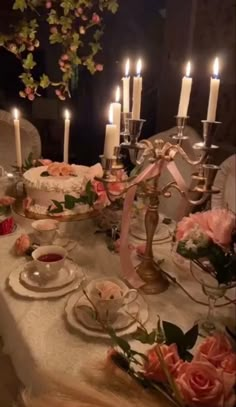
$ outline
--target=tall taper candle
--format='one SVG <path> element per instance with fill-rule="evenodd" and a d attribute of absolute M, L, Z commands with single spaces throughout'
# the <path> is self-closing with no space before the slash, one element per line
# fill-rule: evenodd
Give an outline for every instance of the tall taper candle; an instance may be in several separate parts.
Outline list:
<path fill-rule="evenodd" d="M 105 158 L 109 159 L 113 158 L 114 154 L 114 149 L 116 146 L 116 127 L 113 123 L 113 110 L 111 105 L 110 104 L 109 113 L 109 120 L 110 124 L 107 124 L 106 127 L 105 139 L 104 148 L 104 153 L 103 153 Z"/>
<path fill-rule="evenodd" d="M 20 126 L 19 115 L 19 111 L 15 108 L 13 112 L 14 122 L 15 138 L 16 154 L 16 158 L 17 166 L 20 170 L 22 167 L 22 162 L 21 145 Z"/>
<path fill-rule="evenodd" d="M 190 62 L 188 62 L 186 68 L 186 74 L 183 78 L 182 81 L 182 85 L 181 89 L 179 105 L 177 117 L 186 117 L 188 112 L 188 108 L 189 104 L 191 91 L 192 85 L 192 79 L 190 76 L 191 69 L 191 65 Z"/>
<path fill-rule="evenodd" d="M 216 57 L 213 66 L 213 77 L 211 77 L 210 84 L 210 91 L 208 104 L 207 121 L 210 122 L 214 122 L 216 118 L 216 114 L 218 98 L 220 82 L 220 79 L 217 78 L 219 71 L 219 61 Z"/>
<path fill-rule="evenodd" d="M 121 88 L 117 87 L 116 92 L 115 102 L 111 104 L 112 108 L 113 122 L 115 126 L 116 124 L 116 135 L 115 146 L 119 146 L 120 144 L 120 134 L 121 116 L 121 103 L 119 102 L 120 100 L 120 89 Z"/>
<path fill-rule="evenodd" d="M 129 75 L 130 63 L 129 58 L 126 63 L 125 72 L 125 77 L 122 78 L 123 84 L 123 112 L 125 113 L 129 113 L 130 109 L 130 79 Z"/>
<path fill-rule="evenodd" d="M 69 159 L 69 142 L 70 124 L 70 114 L 68 110 L 65 110 L 65 116 L 64 133 L 64 146 L 63 157 L 63 161 L 66 163 L 68 163 Z"/>
<path fill-rule="evenodd" d="M 136 69 L 137 75 L 133 80 L 133 100 L 132 115 L 132 119 L 140 120 L 141 104 L 142 82 L 142 78 L 140 75 L 141 73 L 142 63 L 140 58 L 137 63 L 137 67 Z"/>

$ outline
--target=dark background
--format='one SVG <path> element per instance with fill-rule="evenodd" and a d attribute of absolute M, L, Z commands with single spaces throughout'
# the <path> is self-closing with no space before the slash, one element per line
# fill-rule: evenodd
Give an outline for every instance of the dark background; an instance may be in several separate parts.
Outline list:
<path fill-rule="evenodd" d="M 10 110 L 14 104 L 20 108 L 24 116 L 35 124 L 41 135 L 43 156 L 48 158 L 62 160 L 63 130 L 63 122 L 62 113 L 65 107 L 70 107 L 72 114 L 70 153 L 70 161 L 88 164 L 96 162 L 103 149 L 104 137 L 108 106 L 114 97 L 114 89 L 119 84 L 124 71 L 124 62 L 128 56 L 133 61 L 134 69 L 137 58 L 141 57 L 144 63 L 142 76 L 143 77 L 142 118 L 147 120 L 143 130 L 143 137 L 149 137 L 159 131 L 172 127 L 175 123 L 174 116 L 177 112 L 180 88 L 186 60 L 191 59 L 194 67 L 193 76 L 193 86 L 189 111 L 190 117 L 189 124 L 201 133 L 201 120 L 206 118 L 210 78 L 213 59 L 217 54 L 221 62 L 221 83 L 217 118 L 222 124 L 217 134 L 217 142 L 225 144 L 229 152 L 234 152 L 236 142 L 235 49 L 235 0 L 155 0 L 120 0 L 119 10 L 115 16 L 109 15 L 105 17 L 106 30 L 102 40 L 103 50 L 100 59 L 104 66 L 104 71 L 93 76 L 83 69 L 79 71 L 79 80 L 77 88 L 73 91 L 71 101 L 59 102 L 49 90 L 45 98 L 41 98 L 32 103 L 21 99 L 18 95 L 21 85 L 18 79 L 21 69 L 14 56 L 0 48 L 0 108 Z M 37 55 L 40 69 L 46 69 L 53 77 L 57 76 L 57 50 L 47 44 L 44 25 L 41 27 L 41 46 Z M 8 0 L 1 0 L 0 9 L 0 27 L 7 26 L 11 18 Z M 221 151 L 220 162 L 224 158 Z"/>

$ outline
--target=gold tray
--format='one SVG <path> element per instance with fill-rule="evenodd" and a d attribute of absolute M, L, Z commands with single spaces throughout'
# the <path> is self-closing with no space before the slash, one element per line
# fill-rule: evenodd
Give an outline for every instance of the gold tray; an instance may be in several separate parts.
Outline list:
<path fill-rule="evenodd" d="M 54 219 L 61 222 L 80 221 L 97 217 L 98 216 L 100 212 L 95 210 L 93 210 L 89 212 L 81 214 L 65 215 L 49 215 L 37 214 L 30 211 L 26 210 L 23 209 L 23 199 L 17 199 L 13 205 L 12 206 L 13 211 L 18 215 L 22 216 L 22 217 L 34 220 L 49 219 Z"/>

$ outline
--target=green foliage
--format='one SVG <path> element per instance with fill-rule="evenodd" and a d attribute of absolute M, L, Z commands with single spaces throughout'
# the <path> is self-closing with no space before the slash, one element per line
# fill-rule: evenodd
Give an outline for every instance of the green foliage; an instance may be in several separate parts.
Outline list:
<path fill-rule="evenodd" d="M 21 12 L 22 14 L 19 24 L 14 27 L 11 34 L 5 35 L 0 33 L 0 45 L 15 55 L 21 62 L 23 70 L 24 70 L 20 76 L 25 88 L 20 91 L 20 96 L 33 101 L 36 96 L 40 96 L 40 92 L 50 86 L 55 87 L 55 92 L 59 99 L 63 100 L 70 95 L 70 87 L 72 82 L 74 87 L 78 78 L 77 67 L 85 67 L 93 74 L 100 69 L 101 62 L 97 61 L 97 56 L 102 48 L 100 43 L 103 32 L 103 24 L 102 17 L 103 13 L 108 12 L 115 13 L 118 8 L 118 0 L 65 0 L 59 1 L 53 0 L 49 1 L 43 0 L 15 0 L 13 3 L 13 8 L 17 13 Z M 36 48 L 40 47 L 40 42 L 38 38 L 38 32 L 39 22 L 43 19 L 47 21 L 49 30 L 49 36 L 48 40 L 51 45 L 58 44 L 61 48 L 61 55 L 58 62 L 61 73 L 61 80 L 56 82 L 45 73 L 42 74 L 40 78 L 35 77 L 35 69 L 36 63 L 34 59 L 33 54 Z"/>

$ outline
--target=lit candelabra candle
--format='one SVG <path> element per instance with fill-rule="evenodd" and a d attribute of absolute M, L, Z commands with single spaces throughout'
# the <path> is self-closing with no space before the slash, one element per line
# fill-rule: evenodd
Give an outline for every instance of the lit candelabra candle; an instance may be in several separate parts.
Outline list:
<path fill-rule="evenodd" d="M 64 144 L 63 161 L 66 163 L 68 163 L 69 159 L 69 144 L 70 126 L 70 114 L 68 110 L 65 110 L 65 116 L 64 133 Z"/>
<path fill-rule="evenodd" d="M 142 78 L 141 76 L 142 62 L 140 58 L 137 63 L 136 72 L 137 75 L 134 77 L 133 82 L 133 102 L 132 115 L 132 119 L 140 120 L 141 104 L 142 84 Z"/>
<path fill-rule="evenodd" d="M 214 122 L 216 118 L 216 114 L 218 98 L 219 91 L 220 81 L 217 77 L 219 73 L 219 59 L 215 58 L 213 66 L 213 77 L 211 77 L 210 84 L 210 89 L 208 105 L 207 120 L 209 122 Z"/>
<path fill-rule="evenodd" d="M 190 77 L 191 69 L 191 65 L 189 61 L 186 66 L 186 74 L 182 79 L 182 84 L 180 96 L 178 112 L 177 116 L 180 117 L 186 117 L 188 113 L 188 109 L 189 105 L 191 91 L 192 85 L 192 78 Z"/>
<path fill-rule="evenodd" d="M 121 116 L 121 112 L 120 93 L 120 87 L 117 87 L 116 92 L 115 98 L 115 102 L 111 104 L 113 119 L 113 123 L 116 127 L 116 138 L 115 142 L 116 142 L 115 146 L 119 146 L 120 144 L 120 134 Z"/>
<path fill-rule="evenodd" d="M 116 125 L 113 124 L 113 112 L 112 105 L 110 105 L 109 112 L 109 124 L 106 125 L 105 141 L 104 146 L 104 157 L 107 159 L 112 159 L 114 156 L 114 150 L 116 146 Z"/>
<path fill-rule="evenodd" d="M 129 113 L 130 109 L 130 78 L 129 74 L 130 66 L 130 60 L 128 59 L 126 63 L 125 70 L 125 77 L 122 78 L 123 84 L 123 112 L 125 113 Z"/>
<path fill-rule="evenodd" d="M 14 125 L 15 137 L 16 155 L 17 168 L 22 168 L 22 158 L 21 147 L 21 143 L 20 126 L 19 113 L 18 109 L 14 108 L 13 113 Z"/>

